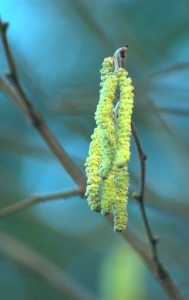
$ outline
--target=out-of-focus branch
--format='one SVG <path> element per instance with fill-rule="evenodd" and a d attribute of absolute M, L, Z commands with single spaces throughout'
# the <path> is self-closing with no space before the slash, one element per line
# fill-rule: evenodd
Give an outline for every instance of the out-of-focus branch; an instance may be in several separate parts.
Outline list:
<path fill-rule="evenodd" d="M 8 257 L 20 265 L 40 277 L 49 284 L 61 295 L 67 299 L 74 300 L 97 300 L 88 290 L 77 282 L 67 274 L 58 267 L 33 250 L 5 233 L 0 230 L 0 250 L 4 252 Z"/>
<path fill-rule="evenodd" d="M 174 72 L 180 71 L 181 69 L 189 67 L 189 62 L 187 61 L 185 62 L 178 62 L 175 64 L 167 68 L 162 70 L 158 70 L 154 72 L 149 74 L 148 76 L 147 74 L 148 80 L 150 77 L 150 79 L 156 76 L 163 75 L 164 77 L 166 73 L 167 74 Z"/>
<path fill-rule="evenodd" d="M 8 75 L 8 79 L 9 79 L 14 88 L 13 90 L 6 82 L 6 81 L 1 78 L 0 81 L 0 88 L 16 103 L 28 120 L 35 128 L 42 137 L 48 146 L 78 186 L 81 195 L 84 195 L 85 190 L 86 186 L 86 179 L 84 175 L 77 166 L 72 160 L 54 136 L 46 125 L 41 115 L 35 110 L 30 102 L 27 98 L 19 82 L 19 81 L 14 61 L 8 43 L 6 35 L 6 31 L 9 23 L 4 23 L 0 20 L 0 32 L 10 70 L 10 74 Z"/>
<path fill-rule="evenodd" d="M 72 196 L 75 196 L 80 194 L 80 191 L 77 189 L 71 189 L 73 190 L 69 190 L 51 194 L 41 196 L 37 195 L 31 195 L 27 200 L 21 201 L 19 202 L 4 208 L 0 210 L 0 219 L 13 214 L 21 211 L 33 205 L 38 203 L 47 201 L 51 200 L 60 199 L 64 198 L 64 199 L 68 198 Z"/>

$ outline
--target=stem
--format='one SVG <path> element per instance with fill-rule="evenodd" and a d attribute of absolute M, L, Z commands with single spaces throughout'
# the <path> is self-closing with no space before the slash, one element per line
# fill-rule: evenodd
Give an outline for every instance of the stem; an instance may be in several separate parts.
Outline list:
<path fill-rule="evenodd" d="M 164 278 L 166 276 L 166 272 L 159 259 L 157 252 L 157 242 L 159 238 L 158 237 L 154 237 L 151 230 L 147 216 L 144 203 L 144 196 L 145 182 L 146 162 L 147 157 L 145 153 L 143 151 L 141 143 L 139 138 L 134 124 L 132 120 L 131 125 L 132 132 L 137 149 L 140 168 L 140 178 L 139 189 L 139 193 L 133 193 L 133 196 L 137 201 L 138 202 L 142 218 L 147 235 L 151 249 L 153 258 L 160 278 Z"/>

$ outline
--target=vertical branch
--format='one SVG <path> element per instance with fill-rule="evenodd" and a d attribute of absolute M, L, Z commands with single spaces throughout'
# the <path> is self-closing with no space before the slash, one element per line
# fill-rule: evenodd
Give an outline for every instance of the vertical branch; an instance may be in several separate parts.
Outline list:
<path fill-rule="evenodd" d="M 133 121 L 132 120 L 131 125 L 132 132 L 137 150 L 140 169 L 140 178 L 139 189 L 139 193 L 133 193 L 133 195 L 132 195 L 137 201 L 138 202 L 142 218 L 146 232 L 149 242 L 151 249 L 152 255 L 160 278 L 164 278 L 166 276 L 166 272 L 159 259 L 157 252 L 157 242 L 159 239 L 159 237 L 154 237 L 152 233 L 146 213 L 144 202 L 144 197 L 145 181 L 146 165 L 146 161 L 147 157 L 145 153 L 143 151 L 141 143 L 139 138 Z"/>

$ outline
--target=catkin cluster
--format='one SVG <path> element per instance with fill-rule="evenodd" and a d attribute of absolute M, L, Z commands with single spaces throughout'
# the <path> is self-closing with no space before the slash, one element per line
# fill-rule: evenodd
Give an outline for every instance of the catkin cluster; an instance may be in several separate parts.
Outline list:
<path fill-rule="evenodd" d="M 127 214 L 126 206 L 128 201 L 128 184 L 129 180 L 128 169 L 128 163 L 130 156 L 131 117 L 133 104 L 133 97 L 131 79 L 127 77 L 128 73 L 122 68 L 120 68 L 113 73 L 114 65 L 113 57 L 109 57 L 104 60 L 101 71 L 100 97 L 95 114 L 95 118 L 97 126 L 94 130 L 89 150 L 89 156 L 86 161 L 87 186 L 86 193 L 88 203 L 93 211 L 101 212 L 102 215 L 106 215 L 113 212 L 114 218 L 114 231 L 121 231 L 126 228 Z M 117 116 L 114 113 L 114 102 L 117 86 L 120 90 L 119 104 Z"/>

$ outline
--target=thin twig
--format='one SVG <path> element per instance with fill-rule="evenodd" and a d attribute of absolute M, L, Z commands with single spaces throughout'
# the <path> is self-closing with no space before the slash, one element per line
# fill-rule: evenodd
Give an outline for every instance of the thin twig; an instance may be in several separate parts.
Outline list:
<path fill-rule="evenodd" d="M 77 166 L 71 159 L 48 128 L 45 123 L 41 115 L 35 110 L 25 94 L 20 84 L 14 60 L 12 55 L 10 49 L 6 35 L 6 31 L 9 23 L 3 23 L 0 19 L 0 32 L 5 52 L 7 59 L 9 65 L 10 71 L 8 78 L 13 85 L 14 90 L 9 87 L 5 81 L 1 77 L 0 82 L 0 86 L 9 97 L 17 104 L 24 114 L 28 120 L 34 127 L 39 133 L 45 141 L 51 150 L 75 182 L 79 188 L 82 194 L 84 195 L 86 187 L 86 179 L 84 175 Z"/>
<path fill-rule="evenodd" d="M 33 250 L 5 233 L 0 230 L 0 249 L 9 257 L 14 261 L 23 267 L 27 269 L 40 277 L 49 284 L 61 295 L 67 299 L 74 300 L 97 300 L 88 290 L 77 282 L 67 274 L 61 269 Z"/>
<path fill-rule="evenodd" d="M 134 124 L 132 120 L 131 125 L 132 132 L 137 149 L 140 168 L 140 180 L 139 193 L 133 193 L 132 195 L 137 201 L 138 202 L 142 218 L 147 235 L 151 249 L 153 258 L 160 278 L 164 278 L 166 274 L 166 272 L 162 265 L 162 264 L 159 259 L 157 252 L 157 242 L 159 239 L 159 237 L 154 237 L 152 233 L 146 213 L 144 202 L 144 194 L 145 182 L 146 162 L 147 157 L 146 155 L 143 151 L 141 143 L 139 138 Z"/>
<path fill-rule="evenodd" d="M 21 211 L 33 205 L 41 202 L 45 202 L 51 200 L 60 199 L 64 198 L 65 199 L 71 197 L 69 196 L 73 196 L 80 195 L 80 191 L 77 189 L 71 189 L 73 190 L 69 190 L 51 194 L 41 196 L 37 195 L 32 195 L 27 199 L 14 204 L 4 208 L 0 210 L 0 219 L 4 218 L 5 217 Z"/>

